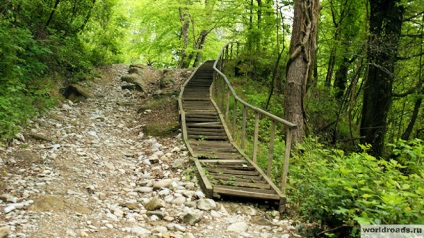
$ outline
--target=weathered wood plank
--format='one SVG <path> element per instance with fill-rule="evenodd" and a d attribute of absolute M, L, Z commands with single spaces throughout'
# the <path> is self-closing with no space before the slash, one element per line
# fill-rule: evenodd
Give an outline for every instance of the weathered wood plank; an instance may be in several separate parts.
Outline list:
<path fill-rule="evenodd" d="M 230 186 L 234 187 L 238 189 L 248 188 L 259 189 L 270 189 L 271 187 L 269 184 L 265 183 L 261 183 L 257 181 L 253 181 L 253 182 L 247 180 L 247 181 L 232 180 L 228 180 L 220 179 L 213 177 L 213 180 L 211 180 L 211 184 L 217 186 L 219 185 Z"/>
<path fill-rule="evenodd" d="M 249 176 L 255 175 L 259 175 L 259 174 L 256 170 L 254 171 L 247 171 L 239 170 L 229 169 L 217 168 L 213 168 L 205 167 L 204 169 L 208 171 L 208 172 L 212 172 L 220 174 L 225 174 L 242 175 L 251 175 Z"/>
<path fill-rule="evenodd" d="M 266 185 L 266 181 L 262 180 L 263 179 L 259 176 L 244 176 L 238 175 L 220 174 L 211 174 L 211 177 L 214 179 L 221 179 L 232 180 L 241 182 L 254 183 L 265 183 Z M 201 160 L 200 162 L 202 163 Z"/>
<path fill-rule="evenodd" d="M 280 201 L 280 196 L 274 193 L 268 193 L 265 191 L 272 191 L 272 190 L 250 189 L 246 189 L 240 190 L 235 187 L 218 185 L 213 187 L 213 195 L 214 197 L 218 197 L 221 195 L 226 195 L 244 197 L 255 199 L 260 199 L 273 200 Z"/>

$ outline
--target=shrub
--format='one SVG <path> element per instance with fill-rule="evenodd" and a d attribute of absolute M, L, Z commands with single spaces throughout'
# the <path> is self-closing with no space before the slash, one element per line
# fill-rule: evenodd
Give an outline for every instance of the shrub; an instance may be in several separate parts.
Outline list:
<path fill-rule="evenodd" d="M 424 171 L 421 167 L 415 174 L 405 175 L 400 171 L 406 167 L 394 160 L 377 159 L 366 153 L 367 147 L 362 146 L 364 152 L 345 155 L 343 151 L 334 149 L 326 149 L 320 144 L 313 139 L 298 146 L 298 150 L 293 157 L 290 169 L 288 197 L 301 216 L 311 222 L 319 223 L 320 232 L 313 234 L 314 236 L 321 234 L 343 236 L 358 236 L 360 224 L 424 224 L 424 187 Z M 410 150 L 410 153 L 422 151 L 422 143 L 421 150 Z"/>

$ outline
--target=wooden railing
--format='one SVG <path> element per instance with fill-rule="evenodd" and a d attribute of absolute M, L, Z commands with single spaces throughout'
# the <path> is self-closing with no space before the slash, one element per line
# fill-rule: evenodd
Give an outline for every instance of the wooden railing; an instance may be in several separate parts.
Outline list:
<path fill-rule="evenodd" d="M 237 96 L 227 77 L 223 72 L 227 63 L 231 62 L 232 58 L 238 54 L 241 46 L 239 43 L 229 43 L 223 47 L 218 57 L 213 66 L 215 71 L 214 76 L 214 81 L 211 90 L 212 97 L 221 114 L 227 125 L 227 129 L 232 137 L 230 139 L 233 143 L 244 151 L 248 136 L 246 133 L 248 115 L 253 113 L 254 117 L 254 135 L 248 138 L 253 138 L 253 150 L 251 155 L 247 155 L 249 160 L 256 165 L 258 156 L 259 136 L 259 131 L 260 121 L 265 120 L 270 120 L 269 133 L 268 156 L 266 166 L 266 174 L 270 179 L 272 175 L 272 162 L 274 158 L 274 144 L 276 133 L 276 126 L 285 131 L 285 147 L 284 158 L 281 181 L 281 193 L 285 195 L 289 162 L 292 140 L 292 132 L 296 125 L 270 113 L 254 106 L 246 102 Z M 240 121 L 238 113 L 241 109 L 242 118 Z M 239 139 L 234 140 L 238 135 Z M 237 124 L 241 121 L 241 125 Z"/>

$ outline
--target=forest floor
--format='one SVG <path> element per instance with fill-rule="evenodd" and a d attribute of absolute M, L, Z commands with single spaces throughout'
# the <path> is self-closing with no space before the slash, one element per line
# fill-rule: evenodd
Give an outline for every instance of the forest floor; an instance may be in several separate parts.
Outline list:
<path fill-rule="evenodd" d="M 128 65 L 112 65 L 103 78 L 97 78 L 89 82 L 89 88 L 95 96 L 83 102 L 75 103 L 67 100 L 44 116 L 35 119 L 6 147 L 0 147 L 0 237 L 182 237 L 300 237 L 295 231 L 294 221 L 282 218 L 274 208 L 253 204 L 230 201 L 206 199 L 194 175 L 188 152 L 178 134 L 158 137 L 145 135 L 143 130 L 146 125 L 160 121 L 178 121 L 174 102 L 165 104 L 155 109 L 140 110 L 142 92 L 122 89 L 121 76 L 127 73 Z M 176 80 L 178 88 L 185 79 Z"/>

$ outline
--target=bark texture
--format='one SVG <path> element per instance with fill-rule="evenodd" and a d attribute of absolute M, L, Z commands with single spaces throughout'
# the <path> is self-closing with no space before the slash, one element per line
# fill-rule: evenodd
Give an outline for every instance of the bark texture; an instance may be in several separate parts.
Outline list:
<path fill-rule="evenodd" d="M 398 45 L 401 34 L 402 19 L 404 10 L 399 0 L 370 0 L 370 35 L 368 41 L 368 49 L 367 53 L 368 65 L 368 73 L 364 89 L 362 116 L 360 133 L 362 144 L 370 144 L 372 147 L 370 153 L 375 156 L 382 156 L 384 151 L 384 140 L 387 129 L 387 117 L 392 100 L 392 88 L 394 77 L 394 70 L 398 49 Z"/>
<path fill-rule="evenodd" d="M 287 78 L 285 86 L 285 103 L 284 101 L 285 118 L 298 125 L 294 133 L 294 141 L 301 142 L 305 134 L 306 128 L 303 101 L 311 75 L 315 61 L 317 45 L 316 39 L 317 34 L 318 20 L 320 8 L 319 0 L 295 0 L 294 18 L 290 47 L 290 58 L 287 67 Z"/>

